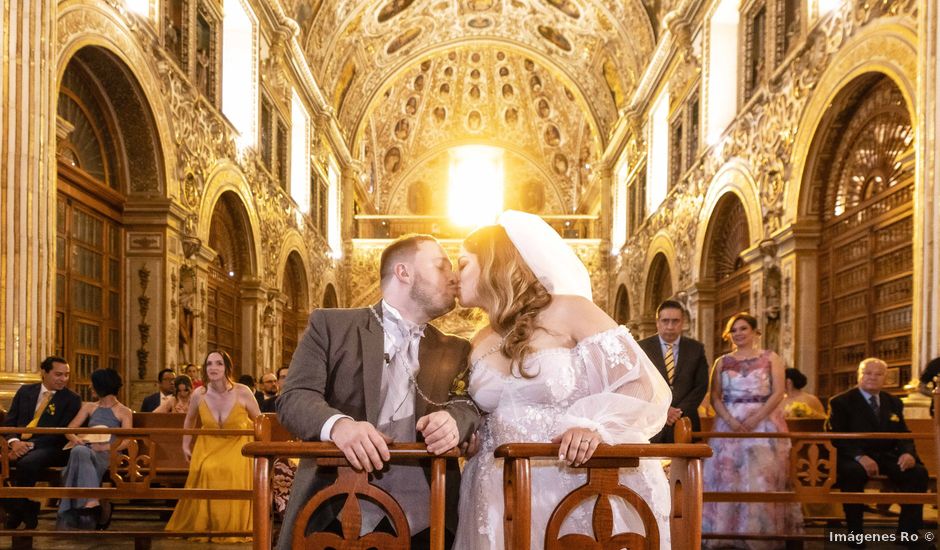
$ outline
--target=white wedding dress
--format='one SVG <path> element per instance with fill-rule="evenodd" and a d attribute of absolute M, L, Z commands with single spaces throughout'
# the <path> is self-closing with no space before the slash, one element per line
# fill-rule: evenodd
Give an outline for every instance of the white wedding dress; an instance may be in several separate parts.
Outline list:
<path fill-rule="evenodd" d="M 533 378 L 525 378 L 498 371 L 483 357 L 473 366 L 469 388 L 470 395 L 487 415 L 479 433 L 481 450 L 466 464 L 461 483 L 458 530 L 454 548 L 461 550 L 503 549 L 503 460 L 494 458 L 493 451 L 501 444 L 513 442 L 548 442 L 571 427 L 587 427 L 597 429 L 606 443 L 645 443 L 663 428 L 671 400 L 670 388 L 625 327 L 617 327 L 584 339 L 575 348 L 553 348 L 537 351 L 527 356 L 524 365 L 527 373 L 537 373 Z M 552 511 L 565 495 L 586 482 L 585 470 L 570 469 L 557 459 L 532 461 L 531 549 L 543 549 L 545 531 Z M 620 475 L 621 483 L 639 494 L 650 506 L 657 521 L 662 549 L 670 548 L 669 514 L 670 502 L 669 485 L 659 460 L 641 460 L 639 468 L 623 468 Z M 611 498 L 615 521 L 614 533 L 626 532 L 645 533 L 637 513 L 620 498 Z M 592 534 L 591 515 L 593 502 L 584 501 L 564 522 L 561 534 L 576 533 Z"/>

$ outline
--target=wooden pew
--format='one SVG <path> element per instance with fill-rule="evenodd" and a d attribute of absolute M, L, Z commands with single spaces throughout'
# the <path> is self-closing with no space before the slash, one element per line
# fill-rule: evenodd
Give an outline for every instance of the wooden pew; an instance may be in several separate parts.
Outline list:
<path fill-rule="evenodd" d="M 597 496 L 593 521 L 595 546 L 604 548 L 625 545 L 631 548 L 660 548 L 659 529 L 648 504 L 634 492 L 619 483 L 619 467 L 637 467 L 641 458 L 670 458 L 670 486 L 672 498 L 670 525 L 672 548 L 683 550 L 696 550 L 701 547 L 702 495 L 701 460 L 712 453 L 706 444 L 689 444 L 691 425 L 686 417 L 676 425 L 676 440 L 684 443 L 662 445 L 656 444 L 600 445 L 591 459 L 579 467 L 587 471 L 588 483 L 567 495 L 556 507 L 546 528 L 545 547 L 552 550 L 584 548 L 590 537 L 558 536 L 564 519 L 583 500 Z M 512 443 L 500 446 L 495 452 L 496 457 L 504 459 L 504 491 L 505 507 L 504 526 L 505 548 L 530 548 L 531 510 L 531 493 L 530 460 L 540 458 L 557 458 L 559 445 L 550 444 Z M 609 497 L 616 497 L 624 500 L 634 508 L 643 521 L 646 538 L 636 533 L 614 535 Z"/>
<path fill-rule="evenodd" d="M 4 497 L 41 499 L 75 497 L 106 499 L 161 500 L 187 498 L 236 499 L 250 500 L 253 496 L 252 490 L 214 489 L 193 489 L 155 486 L 163 471 L 176 475 L 179 465 L 174 457 L 176 449 L 182 456 L 181 441 L 183 435 L 251 435 L 249 430 L 192 429 L 157 427 L 133 428 L 0 428 L 0 433 L 40 433 L 53 434 L 76 433 L 116 434 L 132 441 L 126 450 L 118 451 L 119 439 L 112 444 L 110 459 L 110 486 L 93 488 L 35 487 L 3 487 Z M 132 538 L 136 549 L 149 549 L 153 538 L 172 537 L 250 537 L 250 532 L 167 532 L 163 530 L 120 530 L 113 522 L 110 531 L 0 530 L 0 536 L 11 536 L 13 549 L 32 548 L 34 538 L 53 538 L 90 537 L 110 539 L 115 538 Z M 0 487 L 9 479 L 10 466 L 9 445 L 0 437 Z M 165 438 L 165 454 L 157 442 Z"/>
<path fill-rule="evenodd" d="M 934 420 L 909 420 L 908 425 L 913 431 L 909 433 L 833 433 L 820 430 L 825 419 L 806 419 L 788 420 L 788 427 L 792 430 L 815 428 L 819 431 L 792 431 L 788 433 L 724 433 L 704 431 L 711 426 L 711 419 L 703 419 L 703 431 L 692 435 L 707 439 L 717 437 L 755 439 L 788 438 L 792 442 L 789 461 L 790 479 L 793 487 L 791 491 L 756 493 L 724 492 L 704 492 L 704 502 L 793 502 L 802 504 L 815 503 L 828 503 L 835 504 L 854 503 L 884 505 L 897 504 L 930 504 L 940 502 L 936 487 L 938 435 Z M 919 453 L 926 466 L 931 480 L 926 493 L 896 493 L 885 476 L 876 476 L 869 481 L 867 488 L 882 489 L 877 493 L 842 493 L 837 488 L 837 452 L 832 440 L 856 440 L 861 439 L 914 439 Z M 822 534 L 760 533 L 749 537 L 740 534 L 715 533 L 702 535 L 708 539 L 764 539 L 802 541 L 823 540 Z"/>
<path fill-rule="evenodd" d="M 243 447 L 242 453 L 255 459 L 254 486 L 254 549 L 265 550 L 273 547 L 271 517 L 272 491 L 270 481 L 273 459 L 278 458 L 315 458 L 319 467 L 336 468 L 338 473 L 336 481 L 316 494 L 304 507 L 294 524 L 292 548 L 374 548 L 382 550 L 404 550 L 410 546 L 410 534 L 404 512 L 391 495 L 369 483 L 369 474 L 355 471 L 333 443 L 288 441 L 291 437 L 272 414 L 263 414 L 255 419 L 255 441 Z M 430 513 L 430 548 L 437 550 L 444 550 L 444 537 L 445 472 L 447 460 L 455 460 L 460 454 L 455 450 L 436 457 L 428 453 L 424 444 L 394 444 L 389 446 L 392 464 L 404 460 L 418 459 L 431 462 Z M 338 496 L 345 497 L 345 503 L 339 517 L 343 535 L 324 532 L 315 532 L 303 535 L 309 520 L 320 505 Z M 357 497 L 368 497 L 387 513 L 398 535 L 371 533 L 359 538 L 361 519 Z"/>

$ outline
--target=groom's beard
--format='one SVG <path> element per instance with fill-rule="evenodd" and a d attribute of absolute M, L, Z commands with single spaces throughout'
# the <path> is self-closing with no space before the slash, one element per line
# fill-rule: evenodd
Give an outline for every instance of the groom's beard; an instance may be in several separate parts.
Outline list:
<path fill-rule="evenodd" d="M 415 283 L 412 287 L 409 294 L 409 298 L 425 312 L 429 319 L 435 319 L 442 316 L 455 308 L 456 303 L 454 294 L 450 292 L 435 292 L 420 274 L 415 274 Z"/>

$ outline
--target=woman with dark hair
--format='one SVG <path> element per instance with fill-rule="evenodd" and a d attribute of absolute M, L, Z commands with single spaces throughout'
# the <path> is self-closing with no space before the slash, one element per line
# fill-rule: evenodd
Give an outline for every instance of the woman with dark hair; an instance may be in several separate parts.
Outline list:
<path fill-rule="evenodd" d="M 185 414 L 189 412 L 193 389 L 193 381 L 186 375 L 179 375 L 173 382 L 175 390 L 174 395 L 165 401 L 152 412 L 156 413 L 176 413 Z"/>
<path fill-rule="evenodd" d="M 91 384 L 98 401 L 85 403 L 68 427 L 73 428 L 84 426 L 108 428 L 132 428 L 133 411 L 119 402 L 116 395 L 122 386 L 122 379 L 116 371 L 111 369 L 100 369 L 91 373 Z M 66 434 L 69 441 L 65 448 L 70 448 L 69 461 L 62 475 L 64 487 L 99 487 L 104 473 L 109 467 L 111 443 L 115 438 L 106 434 Z M 105 529 L 110 521 L 110 505 L 97 499 L 75 498 L 62 498 L 59 503 L 57 529 Z M 123 440 L 116 450 L 126 448 L 129 440 Z"/>
<path fill-rule="evenodd" d="M 212 351 L 206 357 L 203 370 L 204 386 L 194 391 L 184 425 L 188 429 L 194 427 L 198 416 L 202 427 L 209 429 L 252 429 L 254 419 L 260 412 L 251 389 L 233 381 L 233 365 L 230 357 L 225 351 Z M 184 435 L 182 443 L 184 456 L 191 462 L 185 488 L 252 489 L 252 461 L 241 454 L 242 447 L 252 440 L 252 436 L 203 435 L 198 437 L 193 447 L 191 435 Z M 243 500 L 180 499 L 166 527 L 166 531 L 252 531 L 251 502 Z M 244 542 L 251 538 L 229 537 L 215 537 L 208 539 L 195 539 L 210 542 Z"/>
<path fill-rule="evenodd" d="M 714 365 L 711 384 L 711 401 L 716 413 L 713 432 L 787 432 L 781 404 L 784 393 L 784 366 L 779 356 L 772 351 L 758 348 L 758 320 L 744 311 L 729 318 L 723 337 L 732 343 L 732 352 L 718 358 Z M 704 491 L 762 493 L 788 490 L 789 485 L 788 471 L 790 444 L 788 439 L 748 439 L 714 438 L 709 441 L 714 456 L 705 460 L 703 471 Z M 798 505 L 790 503 L 705 503 L 703 513 L 703 533 L 796 533 L 802 531 L 802 515 Z M 784 548 L 783 541 L 720 540 L 706 542 L 703 547 L 738 548 Z"/>
<path fill-rule="evenodd" d="M 530 547 L 541 549 L 550 514 L 566 494 L 587 482 L 584 470 L 573 468 L 589 460 L 600 443 L 646 443 L 664 427 L 671 398 L 669 387 L 630 334 L 593 303 L 588 270 L 555 230 L 535 215 L 507 210 L 496 225 L 482 228 L 468 236 L 458 259 L 461 305 L 482 308 L 490 323 L 473 338 L 469 385 L 462 378 L 455 383 L 455 394 L 468 393 L 487 415 L 478 433 L 481 450 L 468 461 L 462 477 L 458 531 L 454 549 L 503 549 L 503 460 L 494 458 L 494 448 L 508 442 L 552 442 L 561 444 L 558 459 L 533 460 L 531 469 L 532 491 Z M 650 506 L 658 527 L 660 548 L 670 548 L 669 485 L 658 460 L 641 460 L 638 467 L 620 469 L 620 482 L 638 493 Z M 611 499 L 615 532 L 647 533 L 637 514 L 618 499 Z M 589 503 L 583 503 L 567 519 L 562 533 L 593 533 Z"/>
<path fill-rule="evenodd" d="M 826 418 L 826 411 L 818 397 L 803 390 L 808 381 L 805 375 L 795 368 L 786 368 L 785 373 L 785 397 L 782 403 L 783 410 L 786 418 Z"/>

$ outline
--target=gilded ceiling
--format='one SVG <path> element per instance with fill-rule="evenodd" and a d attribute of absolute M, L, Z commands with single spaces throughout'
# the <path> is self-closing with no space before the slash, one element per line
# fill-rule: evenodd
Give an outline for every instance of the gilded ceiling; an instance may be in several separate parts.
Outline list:
<path fill-rule="evenodd" d="M 655 48 L 654 19 L 659 9 L 637 0 L 420 0 L 295 0 L 285 2 L 301 27 L 300 40 L 315 78 L 334 108 L 340 128 L 369 171 L 368 191 L 376 211 L 386 213 L 415 213 L 423 208 L 407 195 L 411 185 L 426 185 L 441 178 L 442 150 L 461 143 L 483 143 L 507 148 L 507 179 L 523 187 L 538 181 L 545 187 L 536 193 L 519 191 L 547 214 L 575 212 L 592 163 L 602 154 L 607 137 L 627 103 Z"/>

